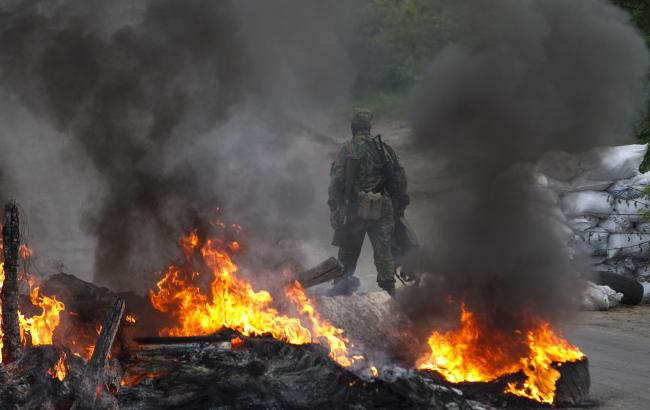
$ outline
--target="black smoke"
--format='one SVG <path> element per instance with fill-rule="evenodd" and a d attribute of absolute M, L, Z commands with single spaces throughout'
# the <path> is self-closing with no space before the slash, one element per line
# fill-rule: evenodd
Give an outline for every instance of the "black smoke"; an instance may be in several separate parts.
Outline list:
<path fill-rule="evenodd" d="M 631 25 L 629 16 L 606 1 L 518 0 L 491 1 L 489 0 L 448 2 L 446 26 L 454 40 L 434 60 L 422 85 L 414 91 L 414 135 L 417 148 L 436 157 L 444 157 L 447 169 L 457 178 L 450 192 L 437 198 L 426 215 L 435 228 L 422 234 L 430 245 L 421 256 L 420 263 L 434 278 L 412 299 L 413 315 L 425 331 L 431 328 L 430 319 L 463 300 L 468 308 L 480 315 L 487 326 L 511 331 L 525 328 L 531 314 L 554 322 L 562 317 L 579 295 L 575 272 L 580 269 L 579 263 L 568 256 L 554 201 L 537 188 L 534 170 L 526 162 L 535 160 L 546 151 L 555 149 L 582 152 L 592 147 L 630 142 L 634 125 L 641 112 L 647 82 L 648 54 L 643 39 Z"/>
<path fill-rule="evenodd" d="M 84 190 L 60 184 L 71 204 L 83 203 L 83 231 L 97 239 L 93 274 L 96 282 L 129 289 L 150 284 L 152 272 L 174 255 L 177 238 L 184 230 L 207 221 L 216 206 L 262 242 L 269 242 L 267 250 L 258 245 L 256 253 L 282 259 L 278 241 L 295 236 L 295 226 L 307 227 L 319 193 L 318 186 L 327 175 L 328 153 L 334 147 L 313 145 L 296 136 L 302 125 L 314 122 L 325 109 L 331 111 L 347 99 L 354 72 L 343 43 L 353 26 L 350 2 L 334 2 L 325 7 L 318 1 L 284 2 L 191 0 L 187 1 L 155 0 L 130 1 L 68 0 L 57 2 L 32 0 L 0 2 L 0 85 L 5 107 L 28 107 L 29 113 L 41 131 L 55 128 L 54 137 L 34 137 L 36 146 L 20 142 L 21 135 L 12 135 L 10 146 L 38 158 L 45 147 L 55 148 L 60 161 L 73 163 L 72 172 Z M 38 181 L 28 175 L 29 186 L 11 185 L 6 195 L 39 189 Z M 65 214 L 66 201 L 56 198 L 54 215 Z M 57 221 L 37 221 L 42 233 Z M 11 174 L 29 175 L 30 167 L 9 170 Z M 61 169 L 50 169 L 55 178 L 69 178 Z M 323 198 L 323 226 L 327 227 Z"/>
<path fill-rule="evenodd" d="M 2 15 L 2 32 L 0 36 L 2 86 L 17 96 L 34 111 L 49 118 L 61 133 L 70 134 L 90 159 L 105 183 L 103 200 L 98 210 L 89 210 L 85 225 L 98 239 L 95 261 L 95 278 L 102 283 L 112 283 L 119 287 L 127 286 L 140 260 L 147 259 L 149 251 L 173 243 L 180 227 L 189 225 L 197 210 L 214 199 L 196 188 L 195 171 L 187 164 L 179 164 L 171 168 L 166 165 L 166 147 L 191 119 L 194 133 L 203 132 L 226 115 L 228 108 L 239 100 L 246 87 L 244 81 L 247 62 L 240 49 L 229 3 L 189 1 L 178 7 L 176 1 L 147 2 L 134 24 L 127 24 L 105 37 L 97 28 L 98 21 L 88 17 L 97 2 L 62 2 L 59 7 L 48 8 L 46 3 L 24 2 Z"/>

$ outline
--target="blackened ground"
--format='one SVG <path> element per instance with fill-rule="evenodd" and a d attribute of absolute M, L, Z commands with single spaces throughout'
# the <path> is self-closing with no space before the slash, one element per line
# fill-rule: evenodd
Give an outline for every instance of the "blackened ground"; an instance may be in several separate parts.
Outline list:
<path fill-rule="evenodd" d="M 119 294 L 128 301 L 125 313 L 134 315 L 138 319 L 135 326 L 125 323 L 116 340 L 113 352 L 125 374 L 125 384 L 116 396 L 120 409 L 163 409 L 170 408 L 201 409 L 217 407 L 240 408 L 442 408 L 451 403 L 451 408 L 465 409 L 472 408 L 459 393 L 417 373 L 396 368 L 387 371 L 376 361 L 381 373 L 379 379 L 362 378 L 336 364 L 321 345 L 294 346 L 268 338 L 246 338 L 243 346 L 233 349 L 230 342 L 235 335 L 229 331 L 219 332 L 222 341 L 168 345 L 138 345 L 126 340 L 134 336 L 156 336 L 162 316 L 152 308 L 146 297 L 130 294 Z M 364 349 L 389 350 L 396 345 L 410 343 L 402 334 L 388 330 L 404 325 L 393 302 L 383 293 L 373 293 L 349 298 L 322 298 L 317 303 L 323 316 L 335 322 L 340 321 L 354 329 L 349 336 L 358 339 Z M 107 308 L 117 294 L 66 274 L 56 274 L 43 282 L 43 294 L 56 296 L 66 304 L 66 311 L 62 313 L 62 323 L 55 333 L 55 342 L 68 344 L 71 338 L 83 335 L 91 341 L 96 339 L 95 325 L 100 323 Z M 48 395 L 53 390 L 67 392 L 62 396 L 52 396 L 56 408 L 64 408 L 70 401 L 72 388 L 47 375 L 47 369 L 53 365 L 56 354 L 26 374 L 20 369 L 17 374 L 28 380 L 33 372 L 38 375 L 38 382 L 30 386 L 30 394 Z M 26 409 L 32 408 L 27 402 L 11 399 L 7 405 L 17 404 Z M 18 388 L 10 382 L 0 388 L 9 393 Z M 7 392 L 4 397 L 15 397 Z M 385 329 L 379 334 L 378 326 Z"/>
<path fill-rule="evenodd" d="M 233 349 L 229 340 L 234 336 L 227 333 L 223 342 L 179 345 L 158 345 L 138 351 L 128 360 L 123 362 L 126 380 L 132 379 L 139 380 L 134 385 L 122 387 L 117 397 L 122 409 L 156 409 L 169 408 L 202 409 L 213 407 L 282 409 L 293 408 L 434 408 L 443 408 L 450 403 L 455 403 L 460 410 L 472 408 L 460 395 L 412 372 L 392 376 L 389 380 L 360 378 L 330 360 L 325 349 L 317 345 L 294 346 L 268 338 L 243 338 L 246 343 Z"/>

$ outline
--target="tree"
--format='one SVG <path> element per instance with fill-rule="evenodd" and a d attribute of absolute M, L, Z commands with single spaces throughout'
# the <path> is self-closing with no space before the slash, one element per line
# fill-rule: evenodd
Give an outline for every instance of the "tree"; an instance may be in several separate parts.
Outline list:
<path fill-rule="evenodd" d="M 359 98 L 372 98 L 380 94 L 404 94 L 413 82 L 422 77 L 425 67 L 435 52 L 444 42 L 441 26 L 443 15 L 442 2 L 427 0 L 371 0 L 361 11 L 362 23 L 359 29 L 359 40 L 352 49 L 359 72 L 355 88 L 355 95 Z"/>
<path fill-rule="evenodd" d="M 648 45 L 650 48 L 650 2 L 647 0 L 614 0 L 613 2 L 620 7 L 629 12 L 632 17 L 632 20 L 637 26 L 645 38 Z M 646 143 L 650 143 L 650 101 L 644 118 L 638 128 L 637 135 L 637 139 L 641 142 Z M 641 167 L 641 170 L 645 172 L 650 169 L 650 155 L 647 155 L 644 162 Z"/>

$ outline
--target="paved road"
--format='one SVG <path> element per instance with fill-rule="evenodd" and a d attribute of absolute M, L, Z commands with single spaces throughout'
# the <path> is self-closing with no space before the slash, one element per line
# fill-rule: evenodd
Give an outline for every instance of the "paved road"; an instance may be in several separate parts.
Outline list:
<path fill-rule="evenodd" d="M 585 313 L 585 323 L 579 327 L 572 339 L 590 359 L 591 388 L 590 398 L 597 403 L 596 409 L 650 409 L 650 306 L 616 309 L 609 312 L 593 312 Z"/>

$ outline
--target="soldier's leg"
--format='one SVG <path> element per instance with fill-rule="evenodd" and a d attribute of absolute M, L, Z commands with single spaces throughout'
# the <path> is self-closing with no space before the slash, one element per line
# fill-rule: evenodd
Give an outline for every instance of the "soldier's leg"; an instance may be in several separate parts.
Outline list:
<path fill-rule="evenodd" d="M 385 201 L 382 207 L 382 215 L 380 219 L 371 225 L 368 229 L 368 234 L 372 244 L 374 256 L 374 261 L 377 271 L 377 282 L 380 287 L 392 295 L 394 294 L 395 286 L 395 265 L 391 249 L 394 226 L 394 219 L 392 208 L 390 201 Z"/>
<path fill-rule="evenodd" d="M 332 287 L 327 293 L 332 296 L 352 294 L 359 287 L 360 283 L 359 279 L 353 275 L 356 269 L 357 261 L 361 251 L 365 234 L 365 227 L 359 224 L 354 224 L 349 229 L 348 236 L 346 242 L 346 246 L 339 248 L 338 258 L 344 269 L 344 276 L 335 280 Z"/>
<path fill-rule="evenodd" d="M 364 238 L 366 233 L 364 227 L 360 225 L 358 226 L 354 226 L 350 228 L 348 237 L 346 242 L 346 246 L 339 248 L 338 258 L 340 263 L 344 266 L 344 272 L 346 276 L 352 276 L 356 269 L 356 265 L 361 252 Z"/>

